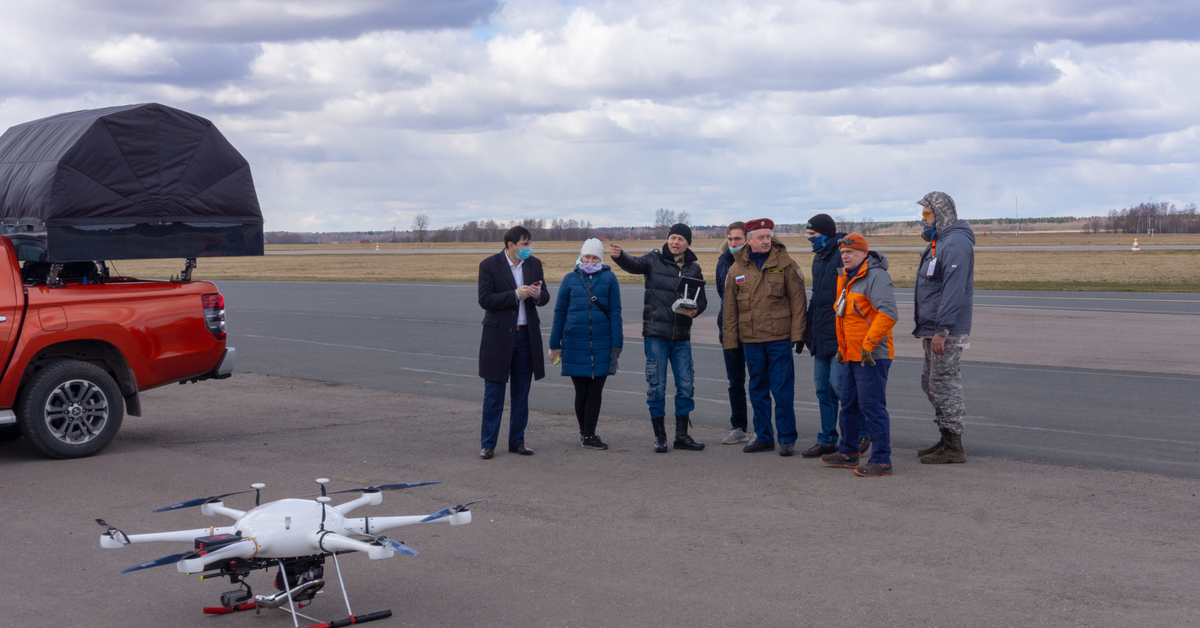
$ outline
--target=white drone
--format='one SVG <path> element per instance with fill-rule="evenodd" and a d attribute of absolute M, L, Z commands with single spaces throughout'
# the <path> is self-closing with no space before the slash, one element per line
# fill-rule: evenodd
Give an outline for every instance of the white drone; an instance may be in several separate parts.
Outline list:
<path fill-rule="evenodd" d="M 221 594 L 221 606 L 204 608 L 206 614 L 222 614 L 261 608 L 290 610 L 294 625 L 298 626 L 297 617 L 320 621 L 297 612 L 324 588 L 323 569 L 325 557 L 333 556 L 340 584 L 341 578 L 337 555 L 350 552 L 364 552 L 372 559 L 385 559 L 401 553 L 416 557 L 419 553 L 400 542 L 378 535 L 383 531 L 418 524 L 445 521 L 452 525 L 468 524 L 473 517 L 467 507 L 495 496 L 453 506 L 428 515 L 349 518 L 345 515 L 360 506 L 382 504 L 382 492 L 431 485 L 441 482 L 398 483 L 326 492 L 327 478 L 316 479 L 322 490 L 315 500 L 292 497 L 259 505 L 262 483 L 252 484 L 252 489 L 186 501 L 153 512 L 161 512 L 199 506 L 204 516 L 222 515 L 235 519 L 234 525 L 165 532 L 129 535 L 100 519 L 95 520 L 106 529 L 100 540 L 103 548 L 115 549 L 134 543 L 161 542 L 194 542 L 193 551 L 165 556 L 121 571 L 125 573 L 175 563 L 179 572 L 189 574 L 216 571 L 201 578 L 229 577 L 231 582 L 243 588 Z M 252 570 L 280 568 L 274 583 L 279 592 L 269 595 L 254 595 L 245 579 Z M 317 626 L 344 626 L 390 617 L 391 610 L 354 616 L 343 583 L 341 587 L 349 617 Z M 224 506 L 222 498 L 254 491 L 256 507 L 246 512 Z M 359 492 L 360 497 L 339 505 L 329 505 L 331 494 Z"/>

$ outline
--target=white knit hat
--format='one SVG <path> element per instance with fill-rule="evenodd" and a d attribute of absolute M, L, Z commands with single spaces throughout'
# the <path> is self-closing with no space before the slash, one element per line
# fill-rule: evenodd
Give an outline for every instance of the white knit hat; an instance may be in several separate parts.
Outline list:
<path fill-rule="evenodd" d="M 604 250 L 602 242 L 598 239 L 592 238 L 585 241 L 581 249 L 580 257 L 587 255 L 592 255 L 603 259 Z"/>

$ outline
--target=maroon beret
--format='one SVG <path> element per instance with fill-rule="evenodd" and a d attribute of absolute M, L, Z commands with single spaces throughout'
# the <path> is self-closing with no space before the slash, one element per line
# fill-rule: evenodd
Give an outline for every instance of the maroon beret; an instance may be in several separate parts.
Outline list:
<path fill-rule="evenodd" d="M 754 230 L 765 229 L 773 230 L 775 224 L 769 219 L 763 218 L 747 221 L 745 224 L 745 233 L 748 234 Z"/>

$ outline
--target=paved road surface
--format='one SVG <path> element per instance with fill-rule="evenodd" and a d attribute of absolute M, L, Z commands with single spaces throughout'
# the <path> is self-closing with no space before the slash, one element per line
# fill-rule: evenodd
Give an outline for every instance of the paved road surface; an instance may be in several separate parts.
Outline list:
<path fill-rule="evenodd" d="M 1129 328 L 1128 317 L 1155 317 L 1182 330 L 1200 329 L 1192 320 L 1200 311 L 1200 297 L 1188 294 L 977 292 L 978 319 L 994 309 L 1002 321 L 1015 308 L 1046 308 L 1047 316 L 1060 313 L 1028 356 L 999 363 L 981 361 L 990 355 L 986 345 L 973 345 L 963 366 L 970 424 L 965 441 L 970 453 L 1077 466 L 1136 470 L 1186 477 L 1200 477 L 1200 420 L 1196 411 L 1198 376 L 1185 370 L 1196 347 L 1165 339 L 1162 351 L 1175 351 L 1176 372 L 1161 372 L 1154 361 L 1114 350 L 1111 359 L 1097 359 L 1108 345 L 1090 339 L 1085 345 L 1094 352 L 1073 366 L 1045 365 L 1039 357 L 1069 358 L 1076 345 L 1069 310 L 1089 310 L 1094 316 L 1126 317 L 1103 337 L 1135 345 L 1152 330 Z M 476 377 L 480 314 L 473 284 L 247 282 L 220 282 L 228 303 L 230 344 L 239 350 L 238 370 L 353 384 L 381 390 L 479 401 L 483 383 Z M 888 386 L 896 451 L 924 446 L 936 438 L 928 402 L 919 389 L 920 359 L 898 356 Z M 706 426 L 727 425 L 728 413 L 724 368 L 719 347 L 697 341 L 694 348 L 697 408 L 692 420 Z M 643 359 L 635 320 L 626 326 L 629 343 L 621 361 L 621 373 L 606 386 L 604 416 L 645 417 Z M 797 410 L 802 446 L 811 443 L 819 421 L 811 384 L 811 358 L 797 359 Z M 534 384 L 530 403 L 535 410 L 570 413 L 574 389 L 550 367 L 547 378 Z M 642 287 L 622 286 L 622 299 L 630 313 L 640 312 Z M 715 309 L 697 319 L 698 329 L 715 328 Z M 547 335 L 552 311 L 550 305 L 542 311 Z M 899 292 L 900 301 L 911 300 L 911 292 Z M 897 342 L 915 342 L 901 332 Z"/>

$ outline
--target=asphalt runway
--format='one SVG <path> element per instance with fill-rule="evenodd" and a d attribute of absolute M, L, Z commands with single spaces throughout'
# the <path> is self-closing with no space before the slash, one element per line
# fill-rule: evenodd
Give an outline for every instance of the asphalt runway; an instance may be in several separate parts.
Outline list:
<path fill-rule="evenodd" d="M 1154 360 L 1104 357 L 1105 342 L 1088 340 L 1092 354 L 1072 360 L 1072 309 L 1098 318 L 1105 337 L 1136 344 L 1140 335 L 1154 330 L 1130 329 L 1129 317 L 1155 317 L 1183 329 L 1198 328 L 1191 319 L 1200 313 L 1200 296 L 1188 294 L 977 292 L 976 338 L 985 335 L 978 322 L 994 307 L 1000 321 L 1018 308 L 1046 311 L 1046 316 L 1065 314 L 1041 331 L 1049 339 L 1028 351 L 1047 351 L 1075 366 L 1050 365 L 1022 358 L 1001 362 L 982 360 L 989 355 L 986 345 L 969 349 L 962 366 L 970 423 L 964 441 L 969 454 L 1074 466 L 1141 471 L 1188 478 L 1200 477 L 1200 423 L 1196 412 L 1198 376 L 1181 368 L 1163 373 Z M 379 390 L 477 402 L 483 397 L 477 362 L 481 317 L 474 284 L 249 282 L 219 282 L 227 303 L 231 346 L 238 348 L 238 370 L 355 385 Z M 937 440 L 929 404 L 919 387 L 920 359 L 897 356 L 889 377 L 888 403 L 892 418 L 893 447 L 899 456 Z M 643 297 L 640 285 L 622 286 L 622 301 L 635 320 L 626 320 L 626 346 L 619 375 L 608 382 L 599 432 L 603 437 L 604 417 L 646 418 L 644 367 L 637 317 Z M 715 335 L 715 308 L 697 319 L 698 333 L 693 349 L 696 377 L 694 423 L 710 427 L 728 426 L 727 386 L 720 347 L 699 338 Z M 802 447 L 813 443 L 819 420 L 812 384 L 811 358 L 807 354 L 796 360 L 796 410 Z M 530 401 L 533 410 L 564 414 L 573 412 L 573 390 L 569 381 L 548 365 L 546 379 L 534 383 Z M 1162 351 L 1176 351 L 1175 364 L 1194 364 L 1195 345 L 1167 340 Z M 543 333 L 548 335 L 553 301 L 542 310 Z M 896 342 L 917 342 L 898 329 Z M 911 302 L 911 291 L 898 291 L 898 300 Z M 647 423 L 645 441 L 635 445 L 649 447 L 652 437 Z"/>

